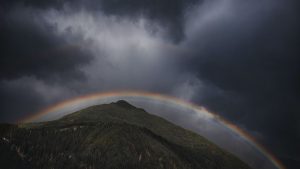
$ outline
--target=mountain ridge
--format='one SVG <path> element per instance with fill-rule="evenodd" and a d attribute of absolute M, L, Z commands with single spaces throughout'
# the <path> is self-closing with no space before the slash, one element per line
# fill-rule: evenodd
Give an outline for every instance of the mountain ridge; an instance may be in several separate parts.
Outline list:
<path fill-rule="evenodd" d="M 24 168 L 103 168 L 107 169 L 126 168 L 130 169 L 139 168 L 169 168 L 198 169 L 202 168 L 211 169 L 250 169 L 249 166 L 231 154 L 221 149 L 203 137 L 191 131 L 182 128 L 160 117 L 150 114 L 143 109 L 134 106 L 123 100 L 114 103 L 92 106 L 75 112 L 53 121 L 39 123 L 25 124 L 19 126 L 13 125 L 0 125 L 0 135 L 2 139 L 0 142 L 0 148 L 9 152 L 9 156 L 13 159 L 11 164 L 3 151 L 0 152 L 0 162 L 6 164 L 7 168 Z"/>

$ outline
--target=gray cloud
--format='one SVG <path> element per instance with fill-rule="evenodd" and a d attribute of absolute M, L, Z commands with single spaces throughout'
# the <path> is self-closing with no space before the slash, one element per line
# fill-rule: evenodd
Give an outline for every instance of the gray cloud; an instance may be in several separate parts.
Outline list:
<path fill-rule="evenodd" d="M 203 13 L 200 10 L 200 14 L 203 18 L 202 22 L 194 24 L 196 28 L 191 27 L 191 41 L 186 46 L 193 46 L 198 50 L 192 50 L 191 58 L 186 60 L 189 68 L 192 67 L 202 81 L 212 84 L 217 88 L 221 89 L 221 94 L 215 95 L 215 92 L 207 93 L 207 97 L 200 101 L 213 110 L 234 121 L 237 121 L 251 129 L 264 133 L 264 137 L 261 141 L 271 148 L 275 147 L 279 152 L 284 154 L 288 152 L 296 155 L 295 147 L 300 137 L 297 133 L 300 129 L 295 125 L 299 123 L 299 118 L 297 104 L 299 100 L 299 67 L 300 61 L 298 56 L 299 52 L 297 45 L 299 41 L 299 25 L 296 18 L 296 9 L 286 2 L 280 1 L 273 3 L 264 0 L 265 4 L 250 3 L 245 6 L 243 2 L 227 1 L 222 1 L 220 6 L 217 4 L 211 4 L 213 8 L 221 7 L 215 11 Z M 269 142 L 270 137 L 278 141 Z"/>
<path fill-rule="evenodd" d="M 47 78 L 48 76 L 55 77 L 63 76 L 69 79 L 76 78 L 83 78 L 82 73 L 76 68 L 87 63 L 91 60 L 91 57 L 85 49 L 77 44 L 66 41 L 65 36 L 69 36 L 66 31 L 65 35 L 56 36 L 56 26 L 48 24 L 41 16 L 43 12 L 36 9 L 21 7 L 16 7 L 6 11 L 6 14 L 1 19 L 2 24 L 0 33 L 2 37 L 0 43 L 3 55 L 0 61 L 1 62 L 0 75 L 2 79 L 11 79 L 26 76 L 35 76 L 39 78 Z"/>
<path fill-rule="evenodd" d="M 152 23 L 160 24 L 162 26 L 170 32 L 168 38 L 170 38 L 175 42 L 181 41 L 184 37 L 184 26 L 186 10 L 191 9 L 194 5 L 202 2 L 202 0 L 142 0 L 144 1 L 136 0 L 98 0 L 100 1 L 92 0 L 79 0 L 69 1 L 71 0 L 64 1 L 56 0 L 52 1 L 48 0 L 37 1 L 31 0 L 15 0 L 11 1 L 2 3 L 4 7 L 8 7 L 12 6 L 23 5 L 27 7 L 31 7 L 41 9 L 55 9 L 62 10 L 66 5 L 76 10 L 86 9 L 90 11 L 102 11 L 105 15 L 131 19 L 134 20 L 137 18 L 142 17 L 146 18 Z M 150 30 L 155 32 L 156 31 L 155 27 L 151 27 L 151 24 L 148 24 Z"/>
<path fill-rule="evenodd" d="M 24 79 L 24 80 L 18 79 L 20 80 L 12 81 L 2 81 L 0 84 L 0 94 L 1 108 L 2 108 L 0 116 L 2 122 L 11 122 L 27 114 L 33 113 L 30 111 L 36 111 L 41 108 L 45 104 L 40 94 L 32 89 L 32 82 L 29 81 Z M 18 83 L 22 80 L 22 84 Z"/>

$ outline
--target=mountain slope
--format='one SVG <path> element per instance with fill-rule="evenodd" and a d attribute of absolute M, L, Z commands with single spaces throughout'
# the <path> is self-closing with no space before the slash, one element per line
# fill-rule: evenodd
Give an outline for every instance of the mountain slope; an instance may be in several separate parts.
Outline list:
<path fill-rule="evenodd" d="M 58 120 L 40 123 L 25 124 L 17 126 L 4 124 L 0 126 L 0 163 L 6 168 L 86 168 L 117 169 L 121 168 L 132 169 L 138 168 L 145 169 L 161 168 L 178 169 L 250 169 L 247 165 L 229 153 L 222 150 L 215 145 L 204 138 L 190 131 L 186 130 L 167 121 L 162 118 L 152 115 L 142 109 L 134 107 L 125 101 L 119 101 L 115 103 L 93 106 L 70 114 Z"/>

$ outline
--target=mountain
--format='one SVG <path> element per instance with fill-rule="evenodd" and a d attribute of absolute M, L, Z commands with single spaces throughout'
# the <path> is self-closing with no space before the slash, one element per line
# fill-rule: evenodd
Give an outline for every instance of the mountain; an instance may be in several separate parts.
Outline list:
<path fill-rule="evenodd" d="M 52 121 L 37 123 L 30 123 L 17 125 L 9 124 L 0 124 L 0 167 L 8 169 L 10 168 L 23 169 L 31 168 L 38 169 L 50 169 L 54 168 L 63 169 L 75 168 L 90 169 L 96 168 L 103 169 L 250 169 L 250 167 L 231 154 L 221 149 L 203 137 L 195 133 L 173 124 L 162 118 L 148 113 L 143 109 L 135 107 L 124 100 L 121 100 L 115 103 L 92 106 L 65 116 L 60 119 Z"/>

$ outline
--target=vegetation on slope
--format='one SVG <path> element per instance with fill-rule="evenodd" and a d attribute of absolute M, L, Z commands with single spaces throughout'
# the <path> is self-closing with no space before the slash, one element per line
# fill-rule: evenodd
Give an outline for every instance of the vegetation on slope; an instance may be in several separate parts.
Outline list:
<path fill-rule="evenodd" d="M 204 138 L 190 131 L 186 130 L 167 121 L 162 118 L 152 115 L 141 109 L 135 107 L 124 101 L 119 101 L 115 103 L 93 106 L 76 112 L 54 121 L 39 123 L 17 125 L 0 124 L 0 162 L 2 167 L 9 168 L 74 168 L 129 169 L 136 169 L 138 168 L 145 169 L 250 169 L 247 165 L 229 153 L 222 150 L 215 145 Z"/>

